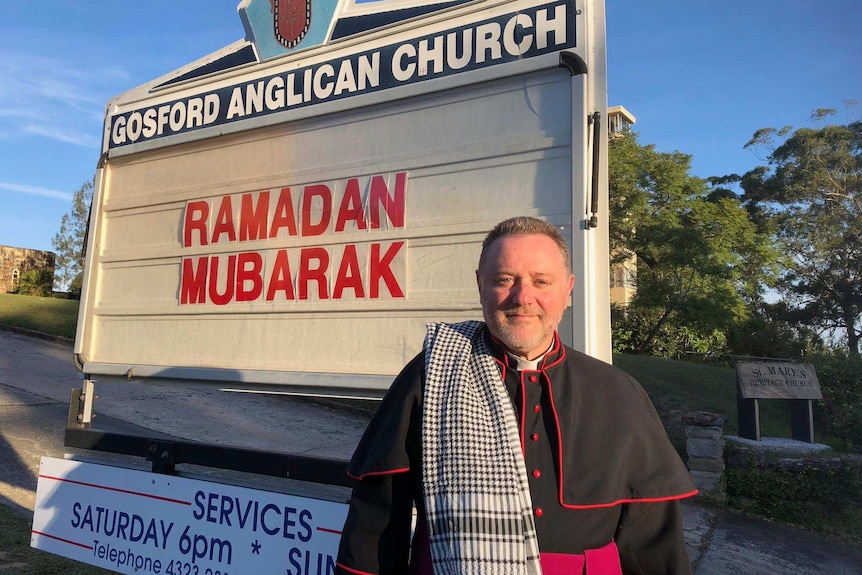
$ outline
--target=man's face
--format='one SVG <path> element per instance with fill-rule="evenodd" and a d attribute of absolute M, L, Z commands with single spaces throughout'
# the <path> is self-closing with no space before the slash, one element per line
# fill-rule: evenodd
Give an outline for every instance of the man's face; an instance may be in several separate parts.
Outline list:
<path fill-rule="evenodd" d="M 488 248 L 484 265 L 477 272 L 477 281 L 484 318 L 492 334 L 504 343 L 509 350 L 528 359 L 533 359 L 546 351 L 552 343 L 554 333 L 568 304 L 574 281 L 574 277 L 563 263 L 560 249 L 551 238 L 543 234 L 504 236 L 496 239 Z"/>

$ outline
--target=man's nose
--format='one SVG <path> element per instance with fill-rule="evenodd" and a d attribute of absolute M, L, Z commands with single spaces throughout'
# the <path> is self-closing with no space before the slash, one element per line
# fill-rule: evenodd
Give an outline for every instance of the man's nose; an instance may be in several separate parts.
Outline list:
<path fill-rule="evenodd" d="M 522 280 L 517 280 L 513 285 L 510 294 L 511 299 L 515 304 L 522 305 L 532 303 L 534 300 L 534 290 L 531 284 Z"/>

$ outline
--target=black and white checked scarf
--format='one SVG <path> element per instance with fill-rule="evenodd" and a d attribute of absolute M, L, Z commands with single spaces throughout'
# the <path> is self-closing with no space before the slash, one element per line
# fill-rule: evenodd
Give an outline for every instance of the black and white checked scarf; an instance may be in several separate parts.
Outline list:
<path fill-rule="evenodd" d="M 428 323 L 425 343 L 426 376 L 422 436 L 423 483 L 434 575 L 509 575 L 539 575 L 541 571 L 531 499 L 515 414 L 497 366 L 483 336 L 483 322 L 470 321 L 456 324 Z"/>

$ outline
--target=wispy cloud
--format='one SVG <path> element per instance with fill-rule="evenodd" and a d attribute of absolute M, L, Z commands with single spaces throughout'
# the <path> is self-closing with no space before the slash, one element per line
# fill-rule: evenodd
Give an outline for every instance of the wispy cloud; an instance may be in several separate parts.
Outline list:
<path fill-rule="evenodd" d="M 100 143 L 98 139 L 91 134 L 87 133 L 71 128 L 65 128 L 61 126 L 29 124 L 23 127 L 23 131 L 28 134 L 36 135 L 45 137 L 62 142 L 84 147 L 98 147 Z"/>
<path fill-rule="evenodd" d="M 82 66 L 74 57 L 52 57 L 21 53 L 17 49 L 0 48 L 0 77 L 4 78 L 0 86 L 0 120 L 4 124 L 0 130 L 6 138 L 19 136 L 38 136 L 77 146 L 99 148 L 99 137 L 104 116 L 104 106 L 109 96 L 120 91 L 118 86 L 124 85 L 129 76 L 123 68 L 111 65 L 96 69 Z"/>
<path fill-rule="evenodd" d="M 8 191 L 16 193 L 46 197 L 59 200 L 68 201 L 72 200 L 73 194 L 45 188 L 19 184 L 4 182 L 0 182 L 0 190 Z"/>
<path fill-rule="evenodd" d="M 17 119 L 26 118 L 33 119 L 41 117 L 35 110 L 23 107 L 14 108 L 12 107 L 0 107 L 0 118 L 10 118 Z"/>

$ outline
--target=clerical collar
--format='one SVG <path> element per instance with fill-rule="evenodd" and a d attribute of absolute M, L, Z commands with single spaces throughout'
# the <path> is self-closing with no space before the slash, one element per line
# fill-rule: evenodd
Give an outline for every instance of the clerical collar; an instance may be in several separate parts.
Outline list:
<path fill-rule="evenodd" d="M 550 352 L 554 345 L 554 341 L 552 341 L 548 349 L 541 355 L 534 360 L 530 360 L 512 353 L 507 350 L 506 353 L 508 357 L 516 363 L 516 370 L 519 371 L 538 370 L 540 365 L 547 354 Z"/>

